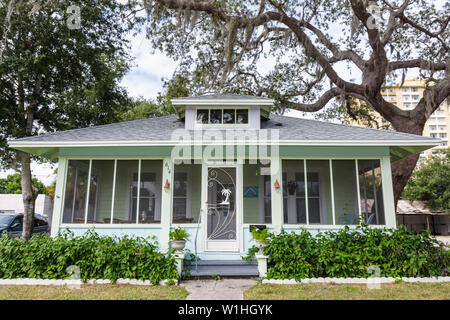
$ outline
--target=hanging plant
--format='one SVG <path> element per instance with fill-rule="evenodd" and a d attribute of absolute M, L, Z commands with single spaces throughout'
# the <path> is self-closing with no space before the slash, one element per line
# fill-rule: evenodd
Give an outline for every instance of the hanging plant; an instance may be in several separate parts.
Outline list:
<path fill-rule="evenodd" d="M 292 180 L 288 182 L 287 185 L 289 195 L 294 195 L 297 187 L 297 182 Z"/>

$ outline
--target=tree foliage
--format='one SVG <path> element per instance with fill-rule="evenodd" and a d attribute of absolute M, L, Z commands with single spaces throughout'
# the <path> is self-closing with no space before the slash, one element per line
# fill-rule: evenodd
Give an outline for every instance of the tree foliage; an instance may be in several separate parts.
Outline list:
<path fill-rule="evenodd" d="M 8 175 L 7 178 L 1 178 L 0 181 L 0 194 L 20 194 L 22 193 L 21 182 L 21 176 L 18 172 L 14 174 Z M 32 181 L 34 186 L 39 190 L 39 194 L 47 194 L 47 189 L 43 183 L 36 178 L 33 178 Z"/>
<path fill-rule="evenodd" d="M 435 155 L 417 168 L 413 173 L 405 188 L 402 196 L 411 201 L 417 200 L 426 201 L 427 206 L 432 210 L 439 209 L 444 211 L 450 214 L 450 148 Z"/>
<path fill-rule="evenodd" d="M 339 98 L 341 103 L 352 97 L 363 101 L 391 123 L 394 130 L 421 135 L 428 118 L 450 94 L 450 3 L 421 0 L 247 0 L 143 0 L 133 2 L 136 11 L 146 10 L 148 17 L 147 33 L 154 46 L 179 62 L 176 74 L 186 76 L 195 87 L 194 93 L 223 92 L 268 96 L 275 99 L 277 108 L 282 111 L 287 107 L 309 112 L 321 111 L 331 100 Z M 403 110 L 383 98 L 380 91 L 381 86 L 403 81 L 410 70 L 416 71 L 427 83 L 423 97 L 412 110 Z M 418 154 L 393 164 L 394 199 L 398 199 L 418 159 Z M 340 65 L 349 65 L 349 72 L 338 72 Z"/>
<path fill-rule="evenodd" d="M 34 203 L 38 190 L 33 186 L 30 165 L 30 155 L 8 148 L 8 139 L 27 137 L 45 132 L 109 123 L 118 121 L 126 98 L 126 91 L 118 85 L 119 80 L 129 68 L 128 43 L 127 34 L 140 20 L 136 17 L 132 21 L 127 18 L 129 7 L 114 0 L 33 1 L 0 0 L 0 101 L 0 146 L 1 160 L 0 167 L 10 167 L 20 172 L 22 177 L 22 191 L 24 202 L 24 238 L 30 237 L 34 208 Z"/>
<path fill-rule="evenodd" d="M 0 30 L 5 38 L 0 44 L 1 51 L 0 68 L 0 137 L 3 165 L 8 166 L 14 165 L 15 155 L 7 146 L 7 140 L 11 138 L 19 138 L 45 132 L 113 122 L 118 120 L 126 97 L 126 91 L 117 84 L 129 67 L 128 44 L 126 37 L 129 29 L 126 23 L 125 8 L 112 0 L 71 1 L 72 5 L 80 6 L 81 22 L 79 29 L 70 29 L 67 24 L 70 15 L 67 11 L 69 3 L 62 1 L 47 1 L 39 6 L 38 10 L 34 10 L 34 2 L 15 2 L 16 11 L 9 12 L 9 8 L 14 1 L 2 0 L 0 10 Z"/>

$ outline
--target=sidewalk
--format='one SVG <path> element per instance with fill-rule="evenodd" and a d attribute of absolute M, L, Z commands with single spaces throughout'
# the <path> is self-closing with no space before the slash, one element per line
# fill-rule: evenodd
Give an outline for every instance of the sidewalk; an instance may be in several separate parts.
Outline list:
<path fill-rule="evenodd" d="M 249 288 L 257 284 L 257 280 L 247 279 L 233 279 L 211 280 L 187 280 L 181 282 L 181 286 L 185 287 L 191 294 L 187 298 L 187 300 L 243 300 L 243 292 Z"/>

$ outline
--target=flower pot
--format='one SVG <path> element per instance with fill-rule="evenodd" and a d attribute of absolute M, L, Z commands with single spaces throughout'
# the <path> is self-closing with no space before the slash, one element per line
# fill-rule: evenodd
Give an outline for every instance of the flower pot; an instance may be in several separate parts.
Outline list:
<path fill-rule="evenodd" d="M 180 252 L 185 248 L 186 240 L 172 240 L 172 245 L 175 250 L 179 252 Z"/>

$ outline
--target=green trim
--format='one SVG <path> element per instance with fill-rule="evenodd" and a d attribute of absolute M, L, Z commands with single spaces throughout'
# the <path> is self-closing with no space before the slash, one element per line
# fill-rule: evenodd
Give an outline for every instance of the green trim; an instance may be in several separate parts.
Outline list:
<path fill-rule="evenodd" d="M 389 147 L 372 146 L 374 147 L 344 146 L 279 146 L 279 157 L 326 157 L 330 158 L 345 157 L 349 158 L 356 157 L 375 157 L 390 156 Z M 123 147 L 82 147 L 60 148 L 60 157 L 118 157 L 171 157 L 173 146 L 163 146 L 141 147 L 137 146 Z M 220 156 L 220 152 L 224 155 L 242 156 L 255 158 L 259 155 L 262 157 L 266 156 L 268 157 L 272 156 L 272 149 L 277 147 L 263 146 L 260 150 L 259 146 L 235 146 L 231 145 L 227 146 L 210 145 L 202 147 L 203 152 L 208 149 L 208 154 L 213 157 Z M 194 150 L 195 146 L 182 146 L 183 151 L 187 152 L 191 152 L 190 156 L 195 156 Z"/>
<path fill-rule="evenodd" d="M 52 219 L 51 232 L 52 238 L 58 234 L 62 219 L 64 196 L 65 198 L 65 189 L 66 175 L 68 164 L 68 160 L 64 158 L 60 158 L 58 164 L 58 169 L 56 183 L 54 199 Z"/>
<path fill-rule="evenodd" d="M 389 148 L 382 146 L 281 146 L 279 151 L 280 157 L 300 157 L 304 156 L 309 157 L 313 156 L 322 157 L 328 157 L 332 158 L 337 157 L 368 157 L 385 156 L 389 156 Z"/>
<path fill-rule="evenodd" d="M 82 147 L 60 148 L 60 156 L 67 157 L 100 157 L 104 156 L 109 157 L 153 157 L 151 156 L 166 157 L 171 156 L 173 146 L 146 146 L 114 147 L 110 146 L 106 147 Z"/>
<path fill-rule="evenodd" d="M 83 147 L 14 147 L 14 148 L 34 155 L 38 155 L 51 160 L 56 160 L 60 157 L 83 157 L 88 158 L 103 157 L 108 158 L 135 157 L 162 158 L 171 156 L 174 146 L 170 145 L 152 146 L 93 146 Z M 345 157 L 349 158 L 358 157 L 377 157 L 390 156 L 392 162 L 431 148 L 431 146 L 324 146 L 280 145 L 278 154 L 282 157 L 325 157 L 334 158 Z M 261 154 L 271 157 L 271 146 L 246 145 L 243 153 L 244 145 L 235 146 L 231 145 L 227 146 L 210 145 L 208 146 L 203 146 L 202 149 L 213 147 L 216 152 L 220 153 L 220 147 L 224 155 L 232 155 L 237 156 L 254 157 L 256 149 L 257 155 L 261 149 Z M 199 146 L 182 146 L 185 151 L 191 150 L 191 156 L 195 155 L 194 150 Z"/>
<path fill-rule="evenodd" d="M 172 207 L 173 189 L 174 165 L 173 161 L 169 158 L 165 158 L 163 161 L 162 172 L 162 183 L 161 206 L 161 227 L 162 227 L 160 243 L 162 251 L 166 252 L 169 248 L 169 244 L 170 236 L 169 238 L 170 229 L 172 218 Z M 169 183 L 169 187 L 164 189 L 164 186 L 166 179 Z"/>

